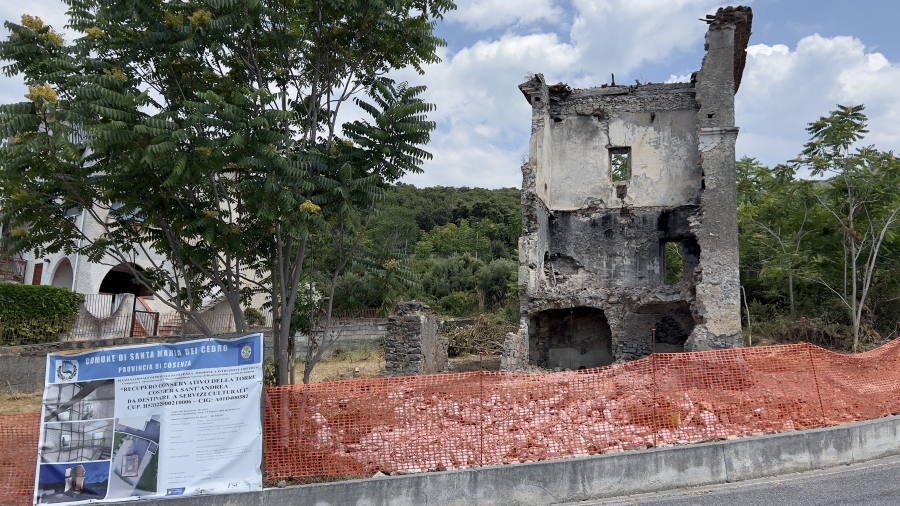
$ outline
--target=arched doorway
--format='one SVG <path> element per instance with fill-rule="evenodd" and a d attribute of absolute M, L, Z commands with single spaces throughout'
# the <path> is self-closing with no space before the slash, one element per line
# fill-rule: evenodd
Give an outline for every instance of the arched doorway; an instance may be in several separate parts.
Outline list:
<path fill-rule="evenodd" d="M 99 288 L 99 292 L 113 294 L 130 293 L 136 296 L 147 296 L 149 293 L 145 286 L 139 284 L 132 274 L 128 264 L 123 263 L 111 268 L 104 277 Z M 138 271 L 144 271 L 141 267 L 134 264 L 129 265 Z"/>
<path fill-rule="evenodd" d="M 73 287 L 73 269 L 71 263 L 68 258 L 63 258 L 58 264 L 52 278 L 51 285 L 57 287 L 65 288 L 71 290 Z"/>

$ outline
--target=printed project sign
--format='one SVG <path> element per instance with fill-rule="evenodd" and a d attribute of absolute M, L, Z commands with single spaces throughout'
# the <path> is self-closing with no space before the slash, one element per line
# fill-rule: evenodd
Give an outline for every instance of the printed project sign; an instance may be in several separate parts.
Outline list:
<path fill-rule="evenodd" d="M 119 501 L 144 497 L 240 492 L 262 489 L 262 435 L 260 405 L 263 383 L 261 333 L 233 340 L 207 339 L 170 344 L 154 344 L 102 349 L 76 354 L 48 354 L 34 504 L 94 501 Z"/>

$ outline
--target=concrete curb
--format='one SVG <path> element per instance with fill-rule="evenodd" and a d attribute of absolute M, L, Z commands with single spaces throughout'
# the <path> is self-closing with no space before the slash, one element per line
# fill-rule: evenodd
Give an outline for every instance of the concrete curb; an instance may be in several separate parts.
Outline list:
<path fill-rule="evenodd" d="M 600 499 L 640 493 L 656 492 L 684 487 L 712 485 L 846 465 L 900 454 L 900 415 L 831 427 L 744 438 L 736 440 L 606 454 L 587 457 L 567 458 L 524 464 L 489 466 L 472 469 L 268 489 L 260 492 L 144 500 L 139 502 L 164 502 L 165 506 L 264 506 L 312 505 L 317 506 L 372 506 L 469 505 L 490 506 L 513 505 L 547 505 Z"/>

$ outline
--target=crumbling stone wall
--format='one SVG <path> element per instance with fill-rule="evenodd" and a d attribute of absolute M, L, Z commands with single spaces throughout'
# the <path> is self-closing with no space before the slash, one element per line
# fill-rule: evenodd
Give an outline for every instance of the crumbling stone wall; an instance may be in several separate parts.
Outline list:
<path fill-rule="evenodd" d="M 438 333 L 438 319 L 428 306 L 416 301 L 396 303 L 388 320 L 385 341 L 385 376 L 432 374 L 445 371 L 449 367 L 448 350 L 448 338 Z"/>
<path fill-rule="evenodd" d="M 523 234 L 519 243 L 519 284 L 522 321 L 520 332 L 508 335 L 501 367 L 510 371 L 531 364 L 546 367 L 591 367 L 647 356 L 654 347 L 650 329 L 657 328 L 656 351 L 673 352 L 741 346 L 734 146 L 738 130 L 734 123 L 734 97 L 742 73 L 752 17 L 749 7 L 729 7 L 707 17 L 706 58 L 689 83 L 614 85 L 575 90 L 565 84 L 548 85 L 540 74 L 519 86 L 533 110 L 529 161 L 523 165 Z M 681 260 L 681 281 L 666 283 L 666 248 L 673 242 Z"/>

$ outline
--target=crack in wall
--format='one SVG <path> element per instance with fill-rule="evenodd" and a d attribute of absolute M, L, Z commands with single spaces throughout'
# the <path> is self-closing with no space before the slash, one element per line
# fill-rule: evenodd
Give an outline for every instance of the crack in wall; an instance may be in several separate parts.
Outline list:
<path fill-rule="evenodd" d="M 537 365 L 544 367 L 577 367 L 601 361 L 597 351 L 591 360 L 579 359 L 591 350 L 610 349 L 603 361 L 625 361 L 648 355 L 655 346 L 650 328 L 656 328 L 660 346 L 669 351 L 713 349 L 742 345 L 738 303 L 737 232 L 734 149 L 737 132 L 734 122 L 734 94 L 739 83 L 753 14 L 748 7 L 720 9 L 711 19 L 702 66 L 689 83 L 645 84 L 574 89 L 563 83 L 548 85 L 540 73 L 519 87 L 533 108 L 531 153 L 523 169 L 523 235 L 519 241 L 521 330 L 508 335 L 502 362 L 505 370 Z M 682 281 L 666 285 L 666 243 L 678 242 Z M 613 180 L 612 152 L 629 154 L 628 180 Z"/>

